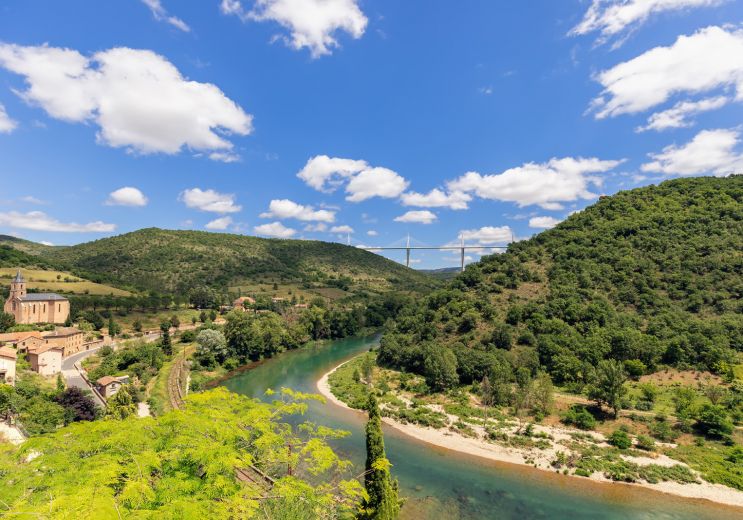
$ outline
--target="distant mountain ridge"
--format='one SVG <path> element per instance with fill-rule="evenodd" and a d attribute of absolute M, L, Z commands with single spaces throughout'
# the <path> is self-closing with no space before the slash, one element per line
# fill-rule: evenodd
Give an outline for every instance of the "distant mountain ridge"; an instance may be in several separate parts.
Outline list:
<path fill-rule="evenodd" d="M 186 293 L 195 286 L 205 286 L 220 289 L 246 281 L 264 280 L 287 281 L 300 284 L 325 284 L 331 286 L 348 286 L 359 291 L 380 292 L 393 289 L 398 290 L 426 291 L 438 285 L 436 280 L 376 254 L 336 243 L 302 240 L 270 239 L 223 233 L 146 228 L 142 230 L 71 246 L 48 246 L 0 235 L 0 245 L 7 245 L 31 255 L 26 261 L 40 260 L 97 282 L 145 291 Z"/>

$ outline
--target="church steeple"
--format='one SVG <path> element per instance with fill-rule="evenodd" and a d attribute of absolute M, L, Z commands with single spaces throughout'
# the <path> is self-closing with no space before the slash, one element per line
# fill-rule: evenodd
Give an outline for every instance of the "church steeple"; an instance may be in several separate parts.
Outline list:
<path fill-rule="evenodd" d="M 12 280 L 10 290 L 10 297 L 21 297 L 26 295 L 26 283 L 24 278 L 19 268 L 14 279 Z"/>

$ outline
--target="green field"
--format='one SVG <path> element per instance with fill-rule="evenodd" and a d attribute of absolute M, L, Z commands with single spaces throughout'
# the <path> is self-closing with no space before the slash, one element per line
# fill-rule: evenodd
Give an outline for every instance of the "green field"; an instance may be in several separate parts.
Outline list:
<path fill-rule="evenodd" d="M 129 296 L 133 293 L 107 285 L 91 282 L 64 271 L 29 269 L 22 269 L 22 273 L 27 283 L 27 288 L 47 292 L 53 292 L 75 294 Z M 17 272 L 17 268 L 0 268 L 0 284 L 8 285 Z"/>

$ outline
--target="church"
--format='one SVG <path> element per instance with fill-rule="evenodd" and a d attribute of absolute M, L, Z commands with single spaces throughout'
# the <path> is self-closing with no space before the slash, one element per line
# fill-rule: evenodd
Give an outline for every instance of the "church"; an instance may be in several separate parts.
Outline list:
<path fill-rule="evenodd" d="M 9 296 L 4 305 L 4 312 L 14 315 L 16 323 L 21 324 L 48 323 L 60 324 L 66 322 L 70 313 L 70 304 L 69 300 L 55 293 L 34 293 L 28 294 L 26 290 L 26 283 L 19 269 L 11 284 Z"/>

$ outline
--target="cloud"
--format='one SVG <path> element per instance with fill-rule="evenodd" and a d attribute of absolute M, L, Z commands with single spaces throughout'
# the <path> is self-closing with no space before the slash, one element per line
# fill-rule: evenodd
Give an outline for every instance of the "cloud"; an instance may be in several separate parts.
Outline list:
<path fill-rule="evenodd" d="M 329 230 L 333 233 L 342 233 L 346 234 L 350 233 L 354 233 L 354 229 L 350 226 L 346 225 L 340 225 L 338 226 L 334 226 Z"/>
<path fill-rule="evenodd" d="M 255 233 L 266 236 L 280 238 L 289 238 L 296 234 L 296 230 L 291 228 L 285 227 L 282 223 L 277 221 L 272 223 L 260 225 L 255 227 L 254 228 Z"/>
<path fill-rule="evenodd" d="M 179 196 L 179 200 L 183 202 L 187 207 L 197 209 L 202 211 L 220 213 L 233 213 L 241 211 L 242 206 L 235 204 L 235 194 L 225 194 L 219 193 L 211 189 L 203 190 L 199 188 L 193 188 L 183 191 Z"/>
<path fill-rule="evenodd" d="M 357 0 L 255 0 L 253 8 L 247 12 L 239 0 L 221 0 L 221 11 L 225 14 L 238 16 L 242 21 L 275 21 L 290 32 L 289 36 L 278 36 L 286 45 L 297 50 L 308 48 L 313 58 L 331 54 L 333 48 L 340 47 L 335 35 L 339 31 L 344 31 L 356 39 L 362 38 L 368 22 L 366 17 L 359 7 Z"/>
<path fill-rule="evenodd" d="M 341 158 L 332 158 L 325 155 L 320 155 L 311 158 L 297 176 L 312 188 L 325 193 L 331 193 L 345 183 L 346 200 L 353 202 L 359 202 L 373 197 L 392 198 L 399 196 L 409 185 L 408 181 L 395 172 L 387 168 L 370 166 L 366 161 Z"/>
<path fill-rule="evenodd" d="M 149 200 L 145 196 L 139 189 L 132 187 L 123 187 L 110 193 L 105 205 L 136 206 L 145 206 Z"/>
<path fill-rule="evenodd" d="M 41 244 L 48 246 L 54 246 L 54 244 L 52 242 L 48 241 L 40 241 Z"/>
<path fill-rule="evenodd" d="M 312 207 L 299 204 L 288 199 L 271 200 L 269 207 L 269 211 L 261 214 L 260 218 L 271 218 L 286 219 L 291 218 L 303 221 L 313 221 L 331 223 L 335 221 L 335 212 L 327 210 L 316 210 Z"/>
<path fill-rule="evenodd" d="M 563 202 L 575 201 L 579 199 L 594 199 L 597 195 L 589 191 L 589 185 L 601 186 L 602 179 L 589 174 L 609 172 L 623 161 L 601 160 L 594 158 L 567 158 L 554 158 L 545 163 L 527 163 L 521 166 L 509 169 L 499 174 L 483 175 L 476 172 L 470 172 L 446 184 L 449 190 L 475 194 L 484 199 L 497 200 L 516 203 L 521 207 L 534 204 L 549 210 L 561 209 Z"/>
<path fill-rule="evenodd" d="M 224 230 L 228 228 L 233 222 L 232 218 L 228 216 L 220 217 L 209 222 L 205 226 L 206 229 L 213 230 Z"/>
<path fill-rule="evenodd" d="M 171 25 L 184 32 L 190 32 L 190 28 L 182 19 L 169 15 L 166 9 L 162 5 L 161 0 L 141 0 L 150 10 L 157 21 L 163 21 Z"/>
<path fill-rule="evenodd" d="M 437 218 L 436 214 L 430 211 L 426 210 L 416 210 L 412 211 L 409 211 L 402 215 L 395 218 L 394 222 L 412 223 L 432 224 Z"/>
<path fill-rule="evenodd" d="M 46 203 L 47 202 L 36 197 L 28 195 L 29 196 L 24 196 L 20 198 L 21 201 L 27 203 L 39 205 L 45 205 Z"/>
<path fill-rule="evenodd" d="M 212 160 L 227 163 L 232 163 L 240 161 L 240 156 L 232 152 L 213 152 L 209 154 L 209 158 Z"/>
<path fill-rule="evenodd" d="M 340 158 L 332 158 L 325 155 L 320 155 L 309 159 L 307 163 L 297 176 L 301 179 L 309 186 L 318 191 L 329 193 L 333 192 L 339 186 L 349 178 L 358 173 L 370 167 L 365 161 Z"/>
<path fill-rule="evenodd" d="M 528 224 L 530 228 L 545 229 L 549 229 L 557 225 L 562 220 L 549 216 L 539 216 L 530 218 Z"/>
<path fill-rule="evenodd" d="M 641 166 L 642 172 L 661 173 L 667 175 L 686 175 L 711 174 L 723 176 L 733 173 L 743 172 L 743 151 L 735 151 L 740 142 L 740 131 L 730 129 L 702 130 L 689 142 L 681 146 L 674 145 L 666 146 L 661 153 L 648 154 L 654 160 Z"/>
<path fill-rule="evenodd" d="M 156 153 L 176 154 L 185 147 L 195 150 L 229 152 L 234 146 L 225 136 L 233 134 L 246 135 L 252 131 L 252 117 L 214 85 L 188 80 L 165 58 L 149 50 L 138 50 L 121 47 L 99 52 L 88 58 L 75 50 L 43 46 L 24 46 L 0 44 L 0 66 L 25 77 L 28 88 L 17 93 L 27 102 L 42 107 L 50 117 L 72 123 L 94 123 L 98 125 L 97 142 L 113 147 L 122 147 L 132 152 L 145 154 Z"/>
<path fill-rule="evenodd" d="M 697 94 L 727 87 L 736 88 L 737 100 L 743 100 L 743 31 L 728 31 L 719 27 L 711 26 L 700 30 L 690 36 L 680 35 L 671 47 L 656 47 L 628 61 L 619 64 L 598 74 L 596 79 L 605 88 L 600 96 L 594 99 L 589 110 L 595 111 L 597 119 L 631 113 L 642 112 L 665 102 L 674 94 Z"/>
<path fill-rule="evenodd" d="M 327 231 L 328 227 L 327 224 L 323 223 L 318 223 L 314 224 L 309 224 L 307 225 L 303 228 L 305 232 L 323 232 Z"/>
<path fill-rule="evenodd" d="M 653 15 L 667 11 L 676 11 L 700 7 L 714 6 L 722 3 L 727 0 L 593 0 L 591 5 L 585 14 L 581 22 L 567 34 L 572 36 L 583 35 L 597 31 L 601 32 L 598 43 L 603 43 L 613 36 L 617 35 L 627 29 L 633 29 L 643 24 Z"/>
<path fill-rule="evenodd" d="M 468 208 L 468 203 L 472 198 L 469 194 L 458 191 L 447 193 L 439 189 L 434 189 L 426 194 L 422 194 L 414 192 L 403 193 L 401 197 L 402 204 L 406 206 L 425 207 L 447 207 L 453 210 L 462 210 Z"/>
<path fill-rule="evenodd" d="M 7 213 L 0 212 L 0 225 L 6 226 L 14 228 L 27 229 L 38 231 L 59 232 L 78 232 L 82 233 L 93 232 L 110 232 L 116 230 L 116 225 L 97 221 L 84 224 L 61 222 L 39 211 L 33 211 L 26 213 L 12 211 Z"/>
<path fill-rule="evenodd" d="M 3 104 L 0 104 L 0 133 L 10 133 L 17 128 L 17 122 L 9 117 L 7 113 Z"/>
<path fill-rule="evenodd" d="M 371 237 L 378 236 L 378 232 L 374 230 L 369 230 L 365 233 L 369 236 L 373 236 Z"/>
<path fill-rule="evenodd" d="M 720 108 L 729 102 L 728 98 L 724 96 L 708 98 L 693 102 L 689 101 L 679 102 L 671 108 L 651 115 L 646 126 L 638 127 L 636 131 L 641 132 L 652 130 L 660 131 L 672 128 L 681 128 L 690 127 L 693 123 L 688 118 L 699 113 Z"/>
<path fill-rule="evenodd" d="M 490 226 L 486 226 L 478 229 L 466 230 L 461 230 L 459 235 L 465 242 L 474 240 L 480 245 L 485 245 L 504 244 L 512 241 L 513 234 L 511 228 L 507 226 L 494 227 Z"/>
<path fill-rule="evenodd" d="M 389 169 L 381 167 L 375 167 L 363 171 L 352 178 L 346 187 L 347 200 L 351 202 L 360 202 L 373 197 L 392 198 L 399 196 L 408 186 L 409 182 L 395 172 Z"/>

